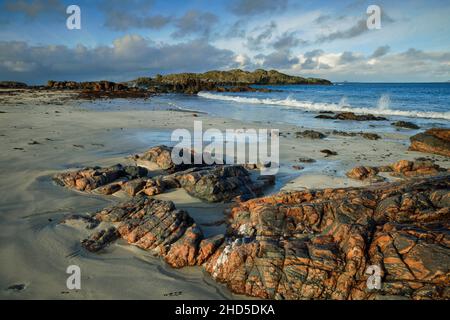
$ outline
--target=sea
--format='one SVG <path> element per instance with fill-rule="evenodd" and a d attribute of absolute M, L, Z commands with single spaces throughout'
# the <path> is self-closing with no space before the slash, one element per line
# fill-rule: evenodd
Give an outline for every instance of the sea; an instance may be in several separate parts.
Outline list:
<path fill-rule="evenodd" d="M 327 86 L 317 85 L 297 85 L 253 86 L 255 87 L 272 89 L 272 92 L 201 92 L 196 95 L 164 94 L 155 96 L 150 99 L 124 102 L 119 100 L 104 102 L 100 101 L 90 104 L 91 108 L 110 110 L 118 109 L 122 110 L 131 109 L 158 110 L 186 110 L 206 113 L 210 115 L 246 121 L 254 121 L 275 124 L 292 124 L 300 127 L 354 131 L 366 131 L 370 129 L 375 132 L 394 132 L 402 129 L 391 126 L 392 122 L 401 120 L 413 122 L 423 129 L 434 127 L 450 127 L 450 83 L 357 83 L 343 82 Z M 372 114 L 386 117 L 389 121 L 346 121 L 322 119 L 315 118 L 319 113 L 331 111 L 335 113 L 348 111 L 360 114 Z"/>

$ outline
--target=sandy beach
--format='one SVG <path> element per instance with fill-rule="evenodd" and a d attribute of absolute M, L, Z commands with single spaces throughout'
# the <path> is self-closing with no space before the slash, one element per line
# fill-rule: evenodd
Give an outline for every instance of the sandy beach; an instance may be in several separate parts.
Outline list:
<path fill-rule="evenodd" d="M 308 129 L 288 125 L 282 126 L 258 122 L 246 123 L 199 113 L 172 111 L 94 111 L 81 107 L 79 101 L 73 99 L 73 94 L 61 91 L 42 91 L 18 90 L 13 92 L 1 91 L 0 137 L 2 152 L 0 156 L 0 169 L 2 178 L 0 208 L 2 216 L 0 250 L 2 261 L 0 272 L 0 298 L 7 299 L 225 299 L 241 298 L 216 282 L 198 266 L 174 270 L 148 252 L 127 244 L 122 240 L 117 241 L 98 254 L 90 253 L 80 248 L 80 239 L 87 237 L 87 231 L 78 223 L 58 224 L 68 214 L 93 212 L 113 203 L 121 201 L 120 197 L 85 194 L 59 187 L 51 179 L 55 173 L 97 165 L 104 166 L 130 162 L 130 155 L 143 152 L 151 147 L 165 143 L 172 130 L 178 128 L 192 129 L 194 119 L 203 121 L 204 127 L 224 128 L 280 128 L 280 162 L 282 166 L 275 187 L 266 191 L 266 195 L 279 190 L 301 190 L 305 188 L 329 188 L 363 185 L 367 183 L 346 178 L 345 172 L 358 165 L 386 165 L 402 159 L 412 160 L 425 154 L 408 151 L 408 134 L 400 133 L 381 134 L 380 140 L 368 140 L 359 136 L 345 137 L 332 135 L 320 140 L 296 138 L 294 132 Z M 222 233 L 224 225 L 214 226 L 214 222 L 224 218 L 223 210 L 230 204 L 208 204 L 190 196 L 181 188 L 155 197 L 173 201 L 178 208 L 186 209 L 201 226 L 206 236 Z M 82 290 L 69 291 L 66 287 L 66 267 L 73 264 L 80 265 L 82 272 Z M 426 155 L 444 168 L 448 166 L 448 158 L 436 155 Z M 337 156 L 325 157 L 321 149 L 329 149 L 337 152 Z M 298 163 L 300 157 L 314 158 L 316 163 Z M 303 170 L 292 169 L 292 165 L 302 165 Z M 19 291 L 14 285 L 23 285 Z"/>

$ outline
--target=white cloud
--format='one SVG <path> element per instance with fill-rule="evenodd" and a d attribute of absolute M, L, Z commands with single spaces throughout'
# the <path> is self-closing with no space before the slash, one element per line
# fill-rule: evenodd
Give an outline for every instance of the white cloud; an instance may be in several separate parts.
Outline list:
<path fill-rule="evenodd" d="M 219 49 L 202 40 L 194 40 L 171 45 L 162 43 L 157 44 L 138 35 L 126 35 L 113 41 L 112 46 L 100 46 L 89 48 L 81 45 L 71 48 L 64 46 L 31 46 L 24 42 L 12 41 L 0 41 L 0 73 L 3 80 L 15 80 L 36 83 L 42 83 L 50 79 L 63 80 L 91 80 L 106 79 L 122 81 L 139 76 L 148 76 L 158 73 L 189 71 L 204 71 L 212 69 L 236 67 L 239 63 L 239 58 L 230 50 Z"/>

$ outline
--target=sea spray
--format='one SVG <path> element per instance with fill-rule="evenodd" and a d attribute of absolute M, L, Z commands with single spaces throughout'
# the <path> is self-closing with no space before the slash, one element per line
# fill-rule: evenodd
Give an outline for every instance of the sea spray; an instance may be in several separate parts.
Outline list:
<path fill-rule="evenodd" d="M 346 96 L 343 96 L 340 100 L 338 105 L 341 107 L 346 107 L 350 106 L 350 105 Z"/>
<path fill-rule="evenodd" d="M 390 102 L 390 96 L 387 94 L 383 94 L 378 101 L 377 108 L 380 110 L 389 110 Z"/>

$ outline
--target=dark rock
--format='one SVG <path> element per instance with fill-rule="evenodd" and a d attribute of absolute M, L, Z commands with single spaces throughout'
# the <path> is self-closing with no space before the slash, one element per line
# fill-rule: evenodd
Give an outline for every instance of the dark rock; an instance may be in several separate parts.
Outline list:
<path fill-rule="evenodd" d="M 117 231 L 115 227 L 110 227 L 110 228 L 96 232 L 86 239 L 81 241 L 81 245 L 87 250 L 91 252 L 97 252 L 101 250 L 114 241 L 119 237 L 119 233 Z"/>
<path fill-rule="evenodd" d="M 358 121 L 381 121 L 388 120 L 388 119 L 384 117 L 380 117 L 369 114 L 358 115 L 352 112 L 342 112 L 332 116 L 320 114 L 314 118 L 325 119 L 347 120 Z"/>
<path fill-rule="evenodd" d="M 322 139 L 326 137 L 327 136 L 322 133 L 317 131 L 311 130 L 306 130 L 302 132 L 297 132 L 295 133 L 297 138 L 302 137 L 302 138 L 317 139 Z"/>
<path fill-rule="evenodd" d="M 298 157 L 298 161 L 304 163 L 312 163 L 316 162 L 316 160 L 311 158 L 304 157 L 300 157 L 299 159 Z"/>
<path fill-rule="evenodd" d="M 330 81 L 324 79 L 308 78 L 287 75 L 274 70 L 267 71 L 260 69 L 251 72 L 237 69 L 226 71 L 210 71 L 203 73 L 185 73 L 162 75 L 158 75 L 154 78 L 140 78 L 130 82 L 131 86 L 145 87 L 154 92 L 175 92 L 191 94 L 195 94 L 200 91 L 227 90 L 227 88 L 221 89 L 225 86 L 232 86 L 236 88 L 230 90 L 241 90 L 241 88 L 247 88 L 251 85 L 273 85 L 300 84 L 323 85 L 331 85 Z"/>
<path fill-rule="evenodd" d="M 331 111 L 327 111 L 325 110 L 323 111 L 319 111 L 320 114 L 333 114 L 335 113 Z"/>
<path fill-rule="evenodd" d="M 331 156 L 337 155 L 337 152 L 329 150 L 330 149 L 323 149 L 325 150 L 320 150 L 320 152 L 326 154 L 326 157 Z"/>
<path fill-rule="evenodd" d="M 448 299 L 450 293 L 445 289 L 448 285 L 450 258 L 448 246 L 448 219 L 450 212 L 448 207 L 432 205 L 437 197 L 450 197 L 450 179 L 442 178 L 422 180 L 407 183 L 389 184 L 366 188 L 332 189 L 283 193 L 242 203 L 232 210 L 227 240 L 222 244 L 205 264 L 205 268 L 216 280 L 225 284 L 235 293 L 269 299 L 372 299 L 382 297 L 405 297 L 411 299 Z M 368 290 L 366 269 L 373 264 L 381 269 L 382 290 Z M 386 208 L 385 201 L 391 197 L 398 199 Z M 435 195 L 438 190 L 442 190 L 442 195 Z"/>
<path fill-rule="evenodd" d="M 412 129 L 419 129 L 421 128 L 417 125 L 411 122 L 403 121 L 399 121 L 392 123 L 393 126 L 405 128 Z"/>
<path fill-rule="evenodd" d="M 115 193 L 121 190 L 122 187 L 121 184 L 116 183 L 112 183 L 107 185 L 99 187 L 100 188 L 94 189 L 97 190 L 95 191 L 104 195 L 110 195 Z"/>
<path fill-rule="evenodd" d="M 0 88 L 3 89 L 23 89 L 28 87 L 27 84 L 21 82 L 9 81 L 0 81 Z"/>
<path fill-rule="evenodd" d="M 163 145 L 159 146 L 153 147 L 146 151 L 144 154 L 140 155 L 138 159 L 148 161 L 154 163 L 160 167 L 161 169 L 166 170 L 173 168 L 175 165 L 172 161 L 171 153 L 173 148 Z"/>
<path fill-rule="evenodd" d="M 107 208 L 97 214 L 97 219 L 102 221 L 115 222 L 119 223 L 117 229 L 121 237 L 129 243 L 133 244 L 143 249 L 151 250 L 168 259 L 173 266 L 178 267 L 197 264 L 195 258 L 198 251 L 198 246 L 203 238 L 203 235 L 200 229 L 194 225 L 193 219 L 184 210 L 177 210 L 172 202 L 153 199 L 142 196 L 138 196 L 127 202 Z"/>

